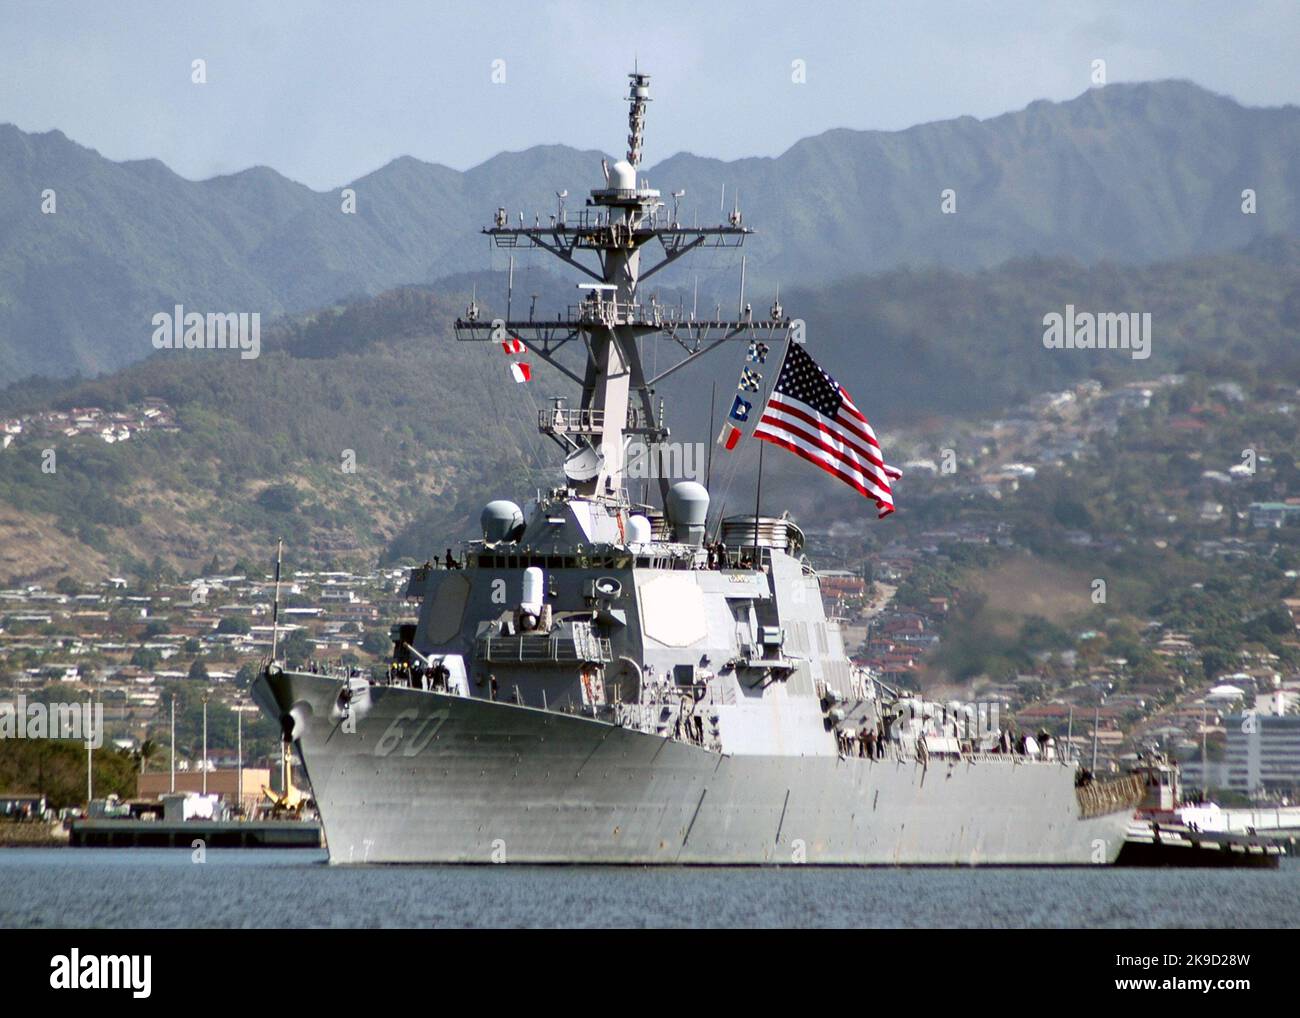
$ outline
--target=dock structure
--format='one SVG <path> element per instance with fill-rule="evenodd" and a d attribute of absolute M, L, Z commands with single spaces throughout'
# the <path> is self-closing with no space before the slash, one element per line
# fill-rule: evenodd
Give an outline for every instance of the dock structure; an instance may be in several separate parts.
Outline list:
<path fill-rule="evenodd" d="M 323 847 L 322 827 L 318 821 L 191 821 L 92 820 L 72 820 L 68 843 L 73 847 L 131 848 L 159 847 L 192 848 L 195 841 L 202 841 L 207 848 L 288 848 L 311 849 Z"/>

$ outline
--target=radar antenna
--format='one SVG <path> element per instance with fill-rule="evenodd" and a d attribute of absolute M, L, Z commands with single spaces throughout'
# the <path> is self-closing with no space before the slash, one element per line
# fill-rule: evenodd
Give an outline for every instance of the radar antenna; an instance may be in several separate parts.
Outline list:
<path fill-rule="evenodd" d="M 757 320 L 742 304 L 738 319 L 698 318 L 694 310 L 641 301 L 637 290 L 642 282 L 696 248 L 738 248 L 752 230 L 743 224 L 737 200 L 725 221 L 713 226 L 682 226 L 677 218 L 682 191 L 674 192 L 671 216 L 658 192 L 636 174 L 642 159 L 650 76 L 637 70 L 630 74 L 627 158 L 611 165 L 602 159 L 603 186 L 592 190 L 584 208 L 574 213 L 565 209 L 566 192 L 557 192 L 557 215 L 528 225 L 520 212 L 518 226 L 511 226 L 505 205 L 497 208 L 492 225 L 483 231 L 499 249 L 543 249 L 593 281 L 578 283 L 585 296 L 554 317 L 538 316 L 532 306 L 527 320 L 512 320 L 509 299 L 505 318 L 492 318 L 486 311 L 457 319 L 455 329 L 458 340 L 502 342 L 513 338 L 581 387 L 581 406 L 576 410 L 560 401 L 539 412 L 539 429 L 564 449 L 568 484 L 577 496 L 628 502 L 625 490 L 627 441 L 635 435 L 651 446 L 664 442 L 670 434 L 653 394 L 656 384 L 728 340 L 761 338 L 773 343 L 788 336 L 791 322 L 776 306 L 770 318 Z M 650 377 L 645 372 L 638 341 L 649 336 L 673 342 L 682 353 L 676 362 Z M 585 353 L 585 366 L 577 373 L 559 359 L 560 350 L 577 339 Z M 642 255 L 656 246 L 660 257 L 643 270 Z M 660 477 L 661 494 L 666 494 L 668 478 Z"/>

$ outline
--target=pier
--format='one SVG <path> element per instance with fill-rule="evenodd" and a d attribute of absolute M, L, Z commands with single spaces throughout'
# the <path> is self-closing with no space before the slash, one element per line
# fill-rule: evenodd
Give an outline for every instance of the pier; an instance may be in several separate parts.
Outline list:
<path fill-rule="evenodd" d="M 192 848 L 195 841 L 202 841 L 207 848 L 287 848 L 314 849 L 323 847 L 323 832 L 319 821 L 272 820 L 264 821 L 158 821 L 92 819 L 71 821 L 68 844 L 73 847 L 126 848 L 160 847 Z"/>

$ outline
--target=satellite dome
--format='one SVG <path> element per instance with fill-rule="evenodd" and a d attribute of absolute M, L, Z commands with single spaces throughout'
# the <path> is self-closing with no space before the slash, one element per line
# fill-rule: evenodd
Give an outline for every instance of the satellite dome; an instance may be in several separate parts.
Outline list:
<path fill-rule="evenodd" d="M 510 500 L 496 500 L 487 504 L 481 512 L 480 523 L 485 541 L 491 544 L 507 541 L 516 541 L 521 534 L 524 526 L 524 520 L 521 508 Z"/>

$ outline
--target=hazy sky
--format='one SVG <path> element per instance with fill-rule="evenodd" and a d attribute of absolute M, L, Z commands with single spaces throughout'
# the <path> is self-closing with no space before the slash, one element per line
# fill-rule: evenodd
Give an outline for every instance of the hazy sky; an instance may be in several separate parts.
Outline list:
<path fill-rule="evenodd" d="M 817 2 L 614 0 L 586 3 L 294 2 L 71 2 L 45 6 L 22 0 L 0 0 L 0 118 L 31 132 L 56 128 L 113 159 L 156 157 L 186 177 L 201 178 L 263 164 L 319 189 L 341 185 L 404 153 L 464 170 L 502 150 L 552 142 L 622 152 L 624 77 L 636 57 L 653 78 L 646 165 L 682 149 L 723 158 L 778 154 L 800 138 L 834 127 L 893 129 L 964 114 L 984 117 L 1022 107 L 1034 99 L 1067 99 L 1088 88 L 1091 61 L 1104 58 L 1110 82 L 1184 77 L 1255 106 L 1300 101 L 1300 3 L 1007 1 L 1003 2 Z M 191 84 L 191 63 L 201 57 L 207 64 L 207 84 Z M 793 60 L 806 61 L 806 85 L 791 82 Z M 494 60 L 505 61 L 505 84 L 491 82 Z"/>

